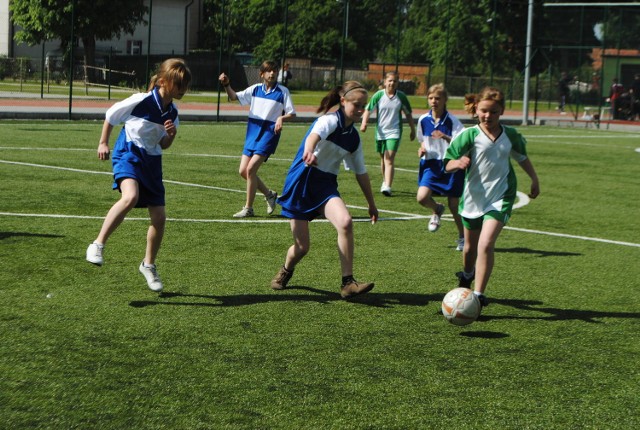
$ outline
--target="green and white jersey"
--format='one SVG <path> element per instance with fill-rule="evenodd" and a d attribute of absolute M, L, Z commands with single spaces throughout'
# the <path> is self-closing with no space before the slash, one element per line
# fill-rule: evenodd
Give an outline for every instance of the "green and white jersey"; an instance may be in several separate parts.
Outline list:
<path fill-rule="evenodd" d="M 393 97 L 389 97 L 384 89 L 378 91 L 373 95 L 366 108 L 367 110 L 371 111 L 375 108 L 377 112 L 376 140 L 400 139 L 402 134 L 402 115 L 403 111 L 407 115 L 411 114 L 412 110 L 406 94 L 398 90 Z"/>
<path fill-rule="evenodd" d="M 516 176 L 511 164 L 510 157 L 519 163 L 527 159 L 526 146 L 526 140 L 513 128 L 502 125 L 502 132 L 494 143 L 482 130 L 479 125 L 465 130 L 454 138 L 447 150 L 444 161 L 445 165 L 450 160 L 454 160 L 466 155 L 471 159 L 471 163 L 465 174 L 465 181 L 463 195 L 460 201 L 460 212 L 461 216 L 472 219 L 478 218 L 490 211 L 510 212 L 516 197 L 517 185 Z"/>

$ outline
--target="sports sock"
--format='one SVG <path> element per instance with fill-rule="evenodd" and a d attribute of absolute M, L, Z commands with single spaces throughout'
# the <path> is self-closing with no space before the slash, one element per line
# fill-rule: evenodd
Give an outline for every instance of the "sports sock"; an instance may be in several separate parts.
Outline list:
<path fill-rule="evenodd" d="M 354 281 L 353 275 L 342 276 L 342 286 L 344 286 L 353 281 Z"/>

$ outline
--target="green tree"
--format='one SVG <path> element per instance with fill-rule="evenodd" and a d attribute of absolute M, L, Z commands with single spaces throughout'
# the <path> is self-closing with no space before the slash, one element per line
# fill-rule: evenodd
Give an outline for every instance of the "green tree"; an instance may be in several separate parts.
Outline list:
<path fill-rule="evenodd" d="M 87 65 L 95 65 L 95 54 L 96 40 L 108 40 L 126 33 L 133 33 L 137 24 L 142 22 L 147 9 L 142 0 L 12 0 L 10 4 L 11 18 L 12 22 L 21 27 L 15 36 L 15 40 L 33 45 L 52 39 L 60 39 L 65 53 L 70 43 L 77 43 L 70 40 L 72 9 L 75 4 L 73 37 L 81 40 L 84 48 L 85 61 Z"/>

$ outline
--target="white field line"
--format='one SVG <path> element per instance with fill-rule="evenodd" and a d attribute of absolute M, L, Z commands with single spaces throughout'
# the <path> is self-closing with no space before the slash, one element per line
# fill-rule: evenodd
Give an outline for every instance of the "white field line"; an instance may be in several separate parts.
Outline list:
<path fill-rule="evenodd" d="M 640 244 L 597 238 L 518 228 L 506 226 L 505 229 L 522 232 L 536 234 L 612 244 L 634 247 L 640 247 Z M 250 220 L 214 219 L 188 219 L 168 218 L 168 221 L 181 222 L 224 223 L 277 223 L 288 222 L 288 220 L 283 218 Z M 0 216 L 31 217 L 71 219 L 103 219 L 103 217 L 74 215 L 52 214 L 34 214 L 22 213 L 0 212 Z M 103 172 L 28 163 L 0 160 L 0 163 L 31 167 L 44 168 L 82 173 L 111 175 L 111 172 Z M 406 213 L 388 210 L 379 210 L 379 212 L 397 216 L 380 218 L 379 221 L 416 220 L 428 218 L 428 216 L 417 214 Z M 212 189 L 231 192 L 243 193 L 246 191 L 176 181 L 164 180 L 164 182 L 179 185 Z M 519 201 L 514 205 L 514 209 L 521 207 L 529 203 L 529 199 L 524 193 L 518 192 Z M 126 218 L 130 221 L 148 221 L 148 218 Z M 367 210 L 367 207 L 348 205 L 348 207 L 355 209 Z M 353 221 L 360 222 L 368 222 L 368 219 L 358 218 Z M 444 220 L 451 221 L 453 220 L 443 216 Z M 326 220 L 317 220 L 322 221 L 326 222 Z"/>

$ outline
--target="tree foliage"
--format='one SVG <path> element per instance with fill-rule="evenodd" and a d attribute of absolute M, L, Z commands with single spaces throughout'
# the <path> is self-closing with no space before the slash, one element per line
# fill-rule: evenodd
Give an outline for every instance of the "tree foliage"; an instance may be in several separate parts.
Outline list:
<path fill-rule="evenodd" d="M 72 9 L 76 6 L 73 15 L 75 19 L 73 28 L 74 38 L 81 39 L 85 50 L 85 60 L 88 65 L 94 65 L 96 40 L 108 40 L 126 33 L 132 33 L 138 23 L 142 22 L 147 9 L 142 0 L 12 0 L 10 4 L 11 18 L 13 23 L 21 27 L 16 34 L 16 40 L 33 45 L 48 40 L 56 38 L 60 39 L 63 48 L 68 47 L 71 42 L 71 25 Z"/>

